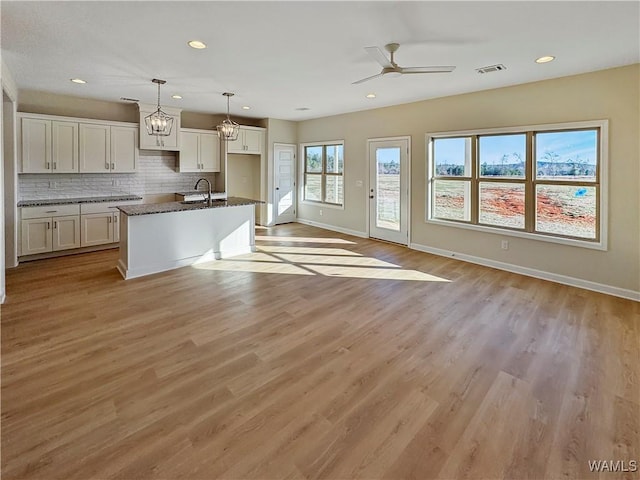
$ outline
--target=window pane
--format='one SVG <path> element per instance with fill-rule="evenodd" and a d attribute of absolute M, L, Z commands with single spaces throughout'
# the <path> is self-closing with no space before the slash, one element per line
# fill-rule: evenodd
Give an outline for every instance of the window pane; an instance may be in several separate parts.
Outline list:
<path fill-rule="evenodd" d="M 470 182 L 458 180 L 434 180 L 434 187 L 433 218 L 470 221 Z"/>
<path fill-rule="evenodd" d="M 536 185 L 536 231 L 590 239 L 596 239 L 596 187 L 589 187 L 557 185 Z"/>
<path fill-rule="evenodd" d="M 526 134 L 517 134 L 515 135 L 505 135 L 483 136 L 479 138 L 479 153 L 480 175 L 487 177 L 507 177 L 524 178 L 525 174 L 526 146 Z"/>
<path fill-rule="evenodd" d="M 342 173 L 344 164 L 343 151 L 343 145 L 326 145 L 326 160 L 327 158 L 326 172 L 331 173 Z"/>
<path fill-rule="evenodd" d="M 540 179 L 545 179 L 580 181 L 595 181 L 597 169 L 597 130 L 584 130 L 580 131 L 572 131 L 541 133 L 535 134 L 536 156 L 536 176 Z"/>
<path fill-rule="evenodd" d="M 479 223 L 503 227 L 523 229 L 525 226 L 525 184 L 509 183 L 479 182 L 480 198 Z"/>
<path fill-rule="evenodd" d="M 375 206 L 376 210 L 376 227 L 390 229 L 396 231 L 400 231 L 400 205 L 401 201 L 400 182 L 400 169 L 401 149 L 398 147 L 388 147 L 386 148 L 376 148 L 376 160 L 377 164 L 376 181 L 376 188 L 377 194 Z"/>
<path fill-rule="evenodd" d="M 336 175 L 326 175 L 325 178 L 325 202 L 342 205 L 343 201 L 343 177 Z"/>
<path fill-rule="evenodd" d="M 433 139 L 434 159 L 434 170 L 436 176 L 471 176 L 471 138 L 443 138 L 443 139 Z"/>
<path fill-rule="evenodd" d="M 321 185 L 322 175 L 318 174 L 305 174 L 305 179 L 304 196 L 305 200 L 321 201 Z"/>
<path fill-rule="evenodd" d="M 305 171 L 312 173 L 322 173 L 322 146 L 313 146 L 311 147 L 305 147 Z"/>

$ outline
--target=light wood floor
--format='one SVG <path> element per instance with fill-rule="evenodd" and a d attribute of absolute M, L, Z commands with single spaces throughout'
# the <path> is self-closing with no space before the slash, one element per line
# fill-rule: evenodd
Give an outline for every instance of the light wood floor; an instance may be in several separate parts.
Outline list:
<path fill-rule="evenodd" d="M 26 263 L 7 273 L 8 302 L 2 307 L 2 478 L 75 479 L 295 479 L 299 478 L 472 479 L 639 478 L 639 472 L 590 474 L 588 460 L 640 460 L 640 304 L 633 302 L 302 225 L 292 224 L 258 231 L 259 253 L 128 281 L 122 280 L 115 268 L 117 250 Z"/>

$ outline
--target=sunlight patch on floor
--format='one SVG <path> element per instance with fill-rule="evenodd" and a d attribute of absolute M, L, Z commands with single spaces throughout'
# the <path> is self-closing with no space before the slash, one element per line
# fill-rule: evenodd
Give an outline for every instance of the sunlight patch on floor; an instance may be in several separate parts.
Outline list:
<path fill-rule="evenodd" d="M 276 255 L 280 258 L 292 263 L 299 264 L 320 264 L 344 266 L 359 266 L 400 268 L 399 266 L 385 261 L 370 257 L 337 256 L 302 254 L 291 254 L 277 253 Z"/>
<path fill-rule="evenodd" d="M 308 275 L 314 275 L 315 274 L 295 265 L 287 263 L 277 263 L 273 261 L 266 262 L 264 261 L 258 261 L 238 260 L 235 258 L 230 259 L 218 260 L 206 263 L 202 263 L 197 265 L 193 265 L 193 268 L 204 270 L 226 271 L 233 272 L 243 272 L 262 273 L 283 274 Z"/>
<path fill-rule="evenodd" d="M 355 242 L 350 241 L 343 239 L 326 237 L 328 238 L 320 237 L 315 238 L 307 237 L 300 237 L 272 236 L 268 236 L 256 235 L 255 237 L 256 241 L 265 241 L 288 242 L 318 243 L 345 244 L 355 244 Z"/>
<path fill-rule="evenodd" d="M 451 282 L 449 280 L 439 277 L 414 270 L 396 269 L 368 267 L 355 267 L 332 265 L 311 265 L 305 264 L 304 267 L 323 275 L 328 276 L 347 278 L 375 279 L 392 280 L 403 280 L 429 282 Z"/>
<path fill-rule="evenodd" d="M 325 248 L 319 247 L 286 246 L 279 246 L 261 245 L 256 248 L 260 251 L 279 254 L 282 253 L 296 253 L 303 254 L 326 255 L 362 256 L 362 254 L 345 249 L 326 247 Z"/>

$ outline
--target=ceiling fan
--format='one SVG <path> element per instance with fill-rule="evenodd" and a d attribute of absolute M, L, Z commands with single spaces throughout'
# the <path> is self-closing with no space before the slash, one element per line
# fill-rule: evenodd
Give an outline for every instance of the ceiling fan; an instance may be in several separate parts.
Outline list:
<path fill-rule="evenodd" d="M 385 49 L 390 53 L 390 59 L 387 58 L 382 50 L 378 46 L 365 47 L 366 51 L 383 67 L 381 73 L 353 82 L 353 84 L 358 84 L 386 75 L 396 76 L 406 74 L 439 73 L 450 73 L 457 67 L 453 66 L 437 66 L 415 67 L 400 67 L 394 60 L 394 54 L 401 46 L 397 43 L 390 43 L 385 45 Z"/>

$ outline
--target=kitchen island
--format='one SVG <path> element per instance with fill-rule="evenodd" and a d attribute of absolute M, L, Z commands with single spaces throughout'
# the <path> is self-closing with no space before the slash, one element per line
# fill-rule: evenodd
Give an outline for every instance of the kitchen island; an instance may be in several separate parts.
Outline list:
<path fill-rule="evenodd" d="M 154 204 L 128 205 L 119 207 L 121 224 L 120 257 L 117 268 L 125 279 L 129 279 L 199 263 L 255 251 L 255 205 L 263 202 L 244 198 L 232 197 L 224 200 L 189 202 L 173 202 Z"/>

